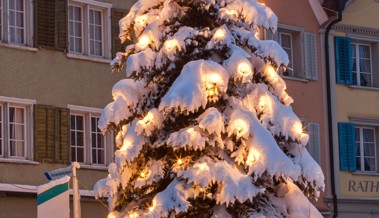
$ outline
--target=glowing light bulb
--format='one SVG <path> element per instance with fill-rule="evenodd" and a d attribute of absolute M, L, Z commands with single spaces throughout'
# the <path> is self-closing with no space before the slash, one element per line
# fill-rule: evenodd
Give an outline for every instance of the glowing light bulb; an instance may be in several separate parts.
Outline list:
<path fill-rule="evenodd" d="M 298 123 L 295 123 L 293 127 L 296 133 L 300 135 L 303 133 L 303 130 L 301 122 L 296 122 Z"/>
<path fill-rule="evenodd" d="M 237 126 L 237 128 L 236 128 L 238 132 L 241 132 L 242 131 L 242 127 L 241 126 Z"/>
<path fill-rule="evenodd" d="M 213 84 L 217 84 L 218 83 L 222 80 L 219 74 L 215 73 L 213 73 L 208 76 L 208 81 Z"/>
<path fill-rule="evenodd" d="M 277 74 L 274 68 L 270 66 L 266 68 L 267 74 L 271 79 L 276 79 L 277 78 Z"/>
<path fill-rule="evenodd" d="M 253 148 L 251 149 L 250 149 L 246 162 L 247 165 L 250 166 L 258 160 L 260 156 L 260 152 L 257 150 Z"/>
<path fill-rule="evenodd" d="M 122 147 L 119 149 L 122 151 L 126 151 L 129 146 L 130 148 L 131 142 L 127 140 L 124 140 L 123 143 Z"/>
<path fill-rule="evenodd" d="M 153 199 L 152 204 L 149 208 L 149 210 L 151 213 L 154 209 L 156 205 L 156 199 Z"/>
<path fill-rule="evenodd" d="M 260 32 L 258 28 L 256 28 L 255 36 L 258 40 L 260 37 Z"/>
<path fill-rule="evenodd" d="M 146 21 L 148 17 L 147 15 L 140 15 L 142 16 L 138 16 L 135 20 L 135 22 L 139 25 L 143 25 Z"/>
<path fill-rule="evenodd" d="M 165 46 L 167 50 L 171 50 L 173 48 L 178 45 L 178 43 L 176 39 L 171 39 L 173 40 L 168 40 L 165 42 Z"/>
<path fill-rule="evenodd" d="M 238 66 L 238 72 L 243 75 L 251 74 L 250 73 L 250 66 L 246 63 L 240 63 Z"/>
<path fill-rule="evenodd" d="M 210 90 L 209 93 L 210 96 L 213 96 L 215 94 L 214 90 Z"/>
<path fill-rule="evenodd" d="M 135 212 L 129 214 L 129 218 L 137 218 L 138 216 L 139 215 Z"/>
<path fill-rule="evenodd" d="M 224 29 L 218 29 L 215 33 L 214 35 L 216 39 L 220 40 L 225 38 L 226 33 Z"/>
<path fill-rule="evenodd" d="M 262 108 L 264 108 L 266 104 L 266 100 L 265 97 L 262 96 L 259 100 L 259 106 Z"/>
<path fill-rule="evenodd" d="M 183 162 L 181 159 L 178 159 L 177 162 L 180 166 Z"/>
<path fill-rule="evenodd" d="M 209 168 L 207 164 L 205 163 L 200 163 L 198 166 L 201 171 L 208 170 L 209 170 Z"/>
<path fill-rule="evenodd" d="M 113 211 L 111 212 L 107 215 L 107 218 L 117 218 L 117 212 Z"/>
<path fill-rule="evenodd" d="M 238 13 L 237 15 L 237 11 L 233 10 L 229 10 L 231 11 L 227 12 L 228 14 L 233 16 L 236 17 L 237 17 Z"/>
<path fill-rule="evenodd" d="M 149 171 L 147 170 L 143 170 L 140 174 L 140 176 L 142 179 L 147 177 L 149 173 Z"/>
<path fill-rule="evenodd" d="M 142 47 L 144 47 L 148 45 L 150 41 L 148 37 L 144 35 L 143 37 L 142 35 L 138 42 L 138 44 Z"/>
<path fill-rule="evenodd" d="M 153 120 L 154 116 L 151 112 L 147 112 L 149 113 L 143 118 L 144 123 L 147 124 Z"/>

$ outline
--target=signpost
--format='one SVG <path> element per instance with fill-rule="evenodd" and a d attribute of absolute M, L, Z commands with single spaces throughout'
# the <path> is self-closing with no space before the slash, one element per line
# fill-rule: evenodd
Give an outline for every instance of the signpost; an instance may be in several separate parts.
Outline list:
<path fill-rule="evenodd" d="M 76 169 L 80 169 L 80 164 L 76 162 L 72 162 L 71 166 L 64 168 L 54 170 L 46 172 L 44 174 L 48 180 L 54 180 L 59 179 L 63 177 L 68 176 L 72 177 L 73 191 L 73 210 L 74 218 L 81 218 L 80 196 L 79 191 L 78 182 L 76 174 Z"/>

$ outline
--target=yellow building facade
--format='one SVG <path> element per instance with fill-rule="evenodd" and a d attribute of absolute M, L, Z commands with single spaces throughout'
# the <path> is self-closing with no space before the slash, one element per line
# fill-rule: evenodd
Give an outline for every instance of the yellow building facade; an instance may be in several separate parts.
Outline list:
<path fill-rule="evenodd" d="M 356 0 L 348 2 L 342 14 L 342 20 L 334 26 L 329 39 L 330 45 L 330 66 L 333 124 L 334 163 L 336 175 L 336 190 L 338 206 L 338 217 L 359 217 L 363 218 L 379 217 L 379 114 L 379 2 L 374 0 Z"/>

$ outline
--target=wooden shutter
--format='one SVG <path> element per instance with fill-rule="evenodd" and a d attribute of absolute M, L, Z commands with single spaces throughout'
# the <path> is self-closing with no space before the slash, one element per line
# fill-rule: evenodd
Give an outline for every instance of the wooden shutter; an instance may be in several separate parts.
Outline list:
<path fill-rule="evenodd" d="M 306 79 L 313 80 L 318 80 L 318 75 L 317 56 L 317 51 L 316 34 L 307 32 L 305 34 L 304 32 L 305 52 L 305 61 Z"/>
<path fill-rule="evenodd" d="M 35 160 L 39 161 L 58 162 L 69 162 L 69 121 L 68 119 L 69 113 L 68 109 L 60 108 L 55 108 L 51 106 L 43 105 L 35 105 L 35 119 L 34 117 L 35 125 L 35 156 Z"/>
<path fill-rule="evenodd" d="M 335 37 L 335 50 L 336 72 L 336 82 L 339 84 L 351 84 L 353 83 L 352 76 L 352 56 L 351 43 L 351 39 L 347 37 Z"/>
<path fill-rule="evenodd" d="M 307 147 L 308 151 L 318 164 L 321 164 L 320 147 L 320 127 L 318 123 L 310 123 L 312 122 L 308 123 L 308 129 L 309 139 Z"/>
<path fill-rule="evenodd" d="M 119 52 L 124 52 L 124 50 L 125 46 L 122 45 L 119 36 L 120 31 L 119 24 L 119 20 L 123 18 L 123 17 L 127 15 L 128 11 L 120 9 L 112 8 L 111 13 L 111 20 L 112 40 L 112 57 L 115 57 L 116 53 Z M 123 44 L 128 44 L 128 42 L 127 42 Z"/>
<path fill-rule="evenodd" d="M 35 0 L 35 19 L 36 23 L 35 30 L 35 44 L 37 47 L 41 47 L 59 50 L 64 51 L 67 46 L 67 0 Z"/>
<path fill-rule="evenodd" d="M 340 170 L 343 171 L 356 171 L 356 154 L 355 133 L 355 125 L 352 123 L 338 123 L 338 130 L 339 144 L 340 166 Z"/>

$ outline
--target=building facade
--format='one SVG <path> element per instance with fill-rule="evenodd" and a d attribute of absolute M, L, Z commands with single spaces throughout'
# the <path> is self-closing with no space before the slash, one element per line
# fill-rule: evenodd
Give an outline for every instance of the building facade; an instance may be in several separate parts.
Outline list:
<path fill-rule="evenodd" d="M 287 92 L 294 100 L 292 106 L 294 111 L 303 122 L 303 130 L 309 133 L 310 139 L 307 148 L 312 157 L 316 160 L 321 167 L 324 173 L 326 178 L 328 173 L 327 166 L 327 157 L 326 118 L 325 96 L 324 87 L 325 79 L 323 71 L 322 46 L 321 48 L 322 35 L 320 32 L 320 27 L 328 18 L 319 1 L 311 0 L 307 1 L 285 0 L 287 1 L 266 0 L 262 2 L 271 8 L 278 17 L 279 22 L 277 32 L 273 35 L 268 33 L 266 38 L 276 40 L 282 46 L 289 56 L 290 61 L 289 68 L 286 72 L 282 72 L 282 76 L 287 84 Z M 317 202 L 313 202 L 318 209 L 326 216 L 330 215 L 328 203 L 324 200 L 329 196 L 329 187 L 326 185 L 326 190 L 322 193 Z M 324 183 L 328 184 L 327 180 Z"/>
<path fill-rule="evenodd" d="M 334 25 L 329 38 L 330 68 L 332 106 L 334 157 L 335 173 L 338 217 L 348 218 L 353 217 L 379 217 L 379 158 L 379 59 L 379 2 L 374 0 L 355 0 L 347 3 L 342 13 L 342 20 Z"/>
<path fill-rule="evenodd" d="M 0 217 L 14 218 L 23 217 L 37 217 L 36 187 L 48 182 L 44 176 L 44 172 L 69 166 L 72 161 L 80 162 L 81 167 L 78 171 L 79 186 L 81 190 L 82 217 L 106 217 L 107 209 L 102 203 L 95 200 L 92 190 L 94 183 L 107 175 L 107 164 L 112 161 L 114 147 L 111 135 L 103 136 L 97 127 L 97 122 L 103 108 L 111 99 L 111 87 L 122 78 L 123 74 L 111 74 L 109 64 L 110 60 L 117 50 L 121 50 L 118 35 L 119 31 L 118 20 L 125 15 L 133 2 L 113 0 L 96 1 L 88 0 L 0 0 L 0 203 Z"/>
<path fill-rule="evenodd" d="M 43 172 L 68 166 L 73 160 L 82 163 L 78 173 L 79 185 L 82 192 L 82 217 L 106 217 L 107 209 L 95 200 L 91 191 L 95 182 L 107 175 L 107 164 L 112 161 L 114 146 L 112 140 L 112 135 L 102 136 L 96 124 L 102 109 L 111 99 L 111 87 L 122 78 L 123 74 L 110 74 L 109 61 L 122 47 L 118 42 L 118 21 L 135 1 L 105 0 L 0 0 L 0 173 L 0 217 L 14 218 L 25 217 L 37 217 L 36 187 L 47 182 Z M 299 1 L 295 0 L 278 1 L 274 0 L 265 0 L 261 1 L 272 8 L 279 18 L 279 27 L 277 33 L 273 34 L 263 31 L 261 37 L 278 41 L 289 55 L 290 61 L 288 69 L 282 75 L 286 82 L 289 95 L 295 100 L 293 107 L 296 114 L 303 120 L 304 128 L 310 135 L 308 150 L 327 175 L 325 111 L 324 74 L 323 74 L 320 26 L 327 18 L 318 0 Z M 323 200 L 329 196 L 329 186 L 315 204 L 327 217 L 330 206 Z"/>

